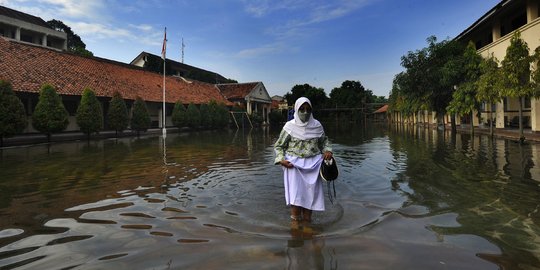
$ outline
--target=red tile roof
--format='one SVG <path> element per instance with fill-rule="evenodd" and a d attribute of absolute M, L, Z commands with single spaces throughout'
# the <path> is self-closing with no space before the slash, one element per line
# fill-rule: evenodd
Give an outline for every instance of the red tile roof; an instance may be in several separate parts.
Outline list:
<path fill-rule="evenodd" d="M 163 76 L 159 74 L 142 70 L 141 68 L 132 66 L 122 63 L 95 57 L 83 57 L 70 53 L 57 51 L 41 47 L 10 41 L 0 37 L 0 79 L 10 81 L 15 91 L 39 93 L 40 88 L 45 82 L 54 86 L 58 94 L 65 95 L 81 95 L 86 86 L 91 88 L 98 97 L 111 97 L 115 90 L 120 92 L 124 98 L 133 100 L 139 95 L 144 101 L 157 102 L 162 102 L 162 90 Z M 215 85 L 196 81 L 187 81 L 181 78 L 169 76 L 166 79 L 166 103 L 174 103 L 178 100 L 185 104 L 192 102 L 196 104 L 207 103 L 212 100 L 230 105 Z"/>
<path fill-rule="evenodd" d="M 218 84 L 217 86 L 221 91 L 226 98 L 230 100 L 233 99 L 243 99 L 260 83 L 258 82 L 250 82 L 250 83 L 228 84 Z"/>
<path fill-rule="evenodd" d="M 381 107 L 374 112 L 372 113 L 386 113 L 388 109 L 388 105 L 385 105 Z"/>

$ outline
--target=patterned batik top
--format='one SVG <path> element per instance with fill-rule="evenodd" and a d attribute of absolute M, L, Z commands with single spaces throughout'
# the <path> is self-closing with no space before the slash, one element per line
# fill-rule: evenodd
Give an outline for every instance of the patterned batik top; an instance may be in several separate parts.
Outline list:
<path fill-rule="evenodd" d="M 277 164 L 281 161 L 285 159 L 285 154 L 289 155 L 304 158 L 315 156 L 319 154 L 323 153 L 327 151 L 332 151 L 328 138 L 325 134 L 318 138 L 303 140 L 293 137 L 284 130 L 282 130 L 278 139 L 274 145 L 275 156 L 275 164 Z"/>

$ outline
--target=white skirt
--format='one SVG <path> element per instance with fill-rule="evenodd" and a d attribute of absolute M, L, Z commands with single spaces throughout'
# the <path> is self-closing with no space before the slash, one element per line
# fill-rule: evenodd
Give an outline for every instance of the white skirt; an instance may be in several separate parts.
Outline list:
<path fill-rule="evenodd" d="M 285 159 L 292 163 L 294 167 L 289 169 L 283 166 L 284 174 L 284 183 L 286 204 L 289 205 L 299 206 L 310 210 L 325 211 L 324 196 L 322 180 L 319 179 L 319 171 L 324 156 L 320 155 L 306 158 L 302 158 L 294 156 L 286 155 Z"/>

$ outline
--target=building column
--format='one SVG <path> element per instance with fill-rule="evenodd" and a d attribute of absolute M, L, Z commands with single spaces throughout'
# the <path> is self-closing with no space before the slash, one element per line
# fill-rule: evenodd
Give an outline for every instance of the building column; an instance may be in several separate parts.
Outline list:
<path fill-rule="evenodd" d="M 540 100 L 536 98 L 532 98 L 531 101 L 531 128 L 533 132 L 539 132 L 540 130 Z"/>
<path fill-rule="evenodd" d="M 16 27 L 15 34 L 15 40 L 20 41 L 21 29 L 20 27 Z"/>
<path fill-rule="evenodd" d="M 499 101 L 496 106 L 496 123 L 495 127 L 497 128 L 501 128 L 501 129 L 505 127 L 504 118 L 504 105 L 503 101 Z"/>
<path fill-rule="evenodd" d="M 539 10 L 538 6 L 538 2 L 533 0 L 527 0 L 526 7 L 527 19 L 527 23 L 529 23 L 535 19 L 538 18 L 538 10 Z"/>
<path fill-rule="evenodd" d="M 45 47 L 47 47 L 47 36 L 49 35 L 45 34 L 44 34 L 42 39 L 42 43 L 41 45 Z"/>
<path fill-rule="evenodd" d="M 497 20 L 493 23 L 492 30 L 492 37 L 493 41 L 494 41 L 498 40 L 501 36 L 501 30 L 500 32 L 501 25 L 500 27 L 500 22 L 501 21 Z"/>
<path fill-rule="evenodd" d="M 480 124 L 480 120 L 479 122 L 480 119 L 477 116 L 477 112 L 478 111 L 474 110 L 470 113 L 472 113 L 473 117 L 472 116 L 473 126 L 477 126 L 477 128 Z"/>

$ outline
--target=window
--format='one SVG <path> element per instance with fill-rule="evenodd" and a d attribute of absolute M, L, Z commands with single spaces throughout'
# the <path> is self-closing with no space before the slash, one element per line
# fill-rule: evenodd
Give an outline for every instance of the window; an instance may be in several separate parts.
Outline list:
<path fill-rule="evenodd" d="M 21 33 L 20 38 L 21 41 L 32 43 L 33 39 L 32 36 L 24 34 Z"/>

